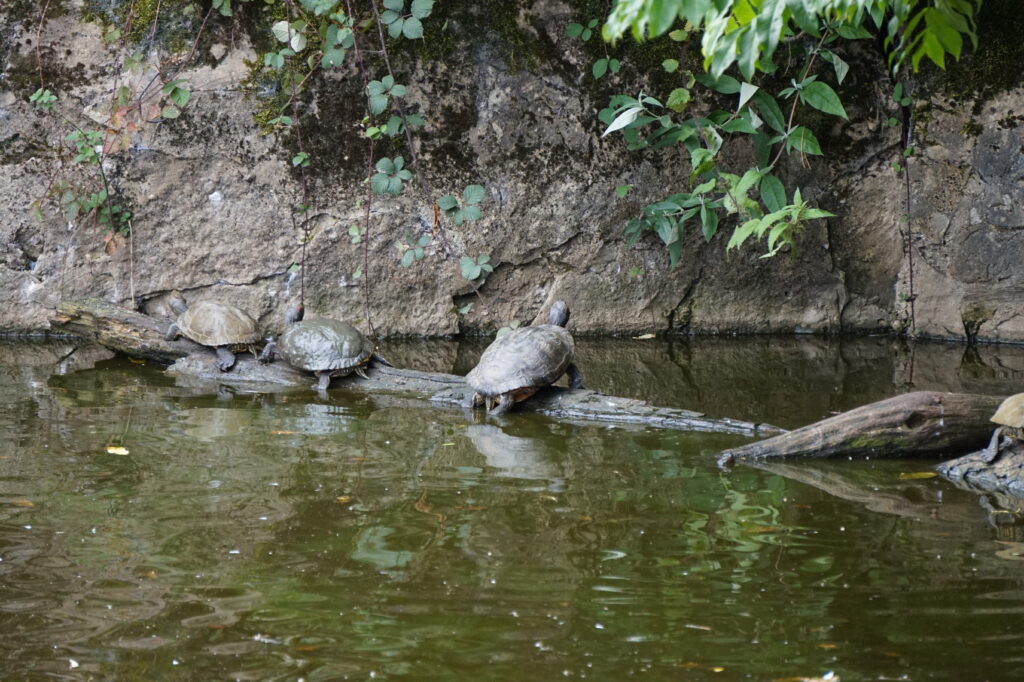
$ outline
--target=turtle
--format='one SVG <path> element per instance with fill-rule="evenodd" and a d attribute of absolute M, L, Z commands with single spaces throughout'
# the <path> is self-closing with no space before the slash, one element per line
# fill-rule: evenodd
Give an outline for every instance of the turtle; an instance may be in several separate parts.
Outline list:
<path fill-rule="evenodd" d="M 991 421 L 999 425 L 994 431 L 988 446 L 982 452 L 982 461 L 988 464 L 993 462 L 1002 450 L 1001 445 L 1005 447 L 1015 441 L 1024 441 L 1024 393 L 1018 393 L 1007 398 L 1003 401 L 991 419 Z M 1004 435 L 1010 442 L 1001 442 Z"/>
<path fill-rule="evenodd" d="M 558 300 L 549 309 L 549 324 L 517 328 L 495 339 L 485 350 L 478 363 L 466 376 L 466 381 L 474 392 L 467 402 L 470 409 L 482 405 L 494 416 L 506 413 L 515 402 L 524 400 L 567 373 L 572 388 L 582 388 L 582 377 L 573 362 L 574 340 L 565 327 L 571 314 L 564 301 Z"/>
<path fill-rule="evenodd" d="M 304 306 L 290 306 L 285 315 L 286 328 L 277 341 L 271 341 L 264 348 L 260 358 L 263 362 L 272 361 L 275 355 L 279 355 L 290 365 L 301 370 L 313 372 L 318 381 L 313 387 L 320 391 L 326 390 L 332 377 L 348 375 L 354 373 L 363 378 L 368 378 L 364 369 L 372 361 L 391 366 L 388 362 L 376 352 L 375 344 L 350 323 L 325 317 L 320 317 L 304 320 Z"/>
<path fill-rule="evenodd" d="M 170 342 L 180 335 L 205 346 L 213 347 L 217 355 L 217 368 L 223 372 L 229 371 L 235 364 L 236 360 L 234 352 L 248 351 L 256 356 L 256 345 L 261 339 L 256 322 L 244 311 L 234 306 L 208 301 L 199 301 L 189 307 L 180 295 L 176 293 L 169 298 L 170 307 L 179 315 L 177 319 L 169 328 L 165 337 Z"/>

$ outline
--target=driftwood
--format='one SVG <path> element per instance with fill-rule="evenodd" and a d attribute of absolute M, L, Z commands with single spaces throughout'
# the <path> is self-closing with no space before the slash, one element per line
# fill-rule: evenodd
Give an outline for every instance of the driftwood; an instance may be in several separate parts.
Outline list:
<path fill-rule="evenodd" d="M 991 436 L 993 428 L 990 418 L 1002 400 L 999 396 L 933 392 L 914 392 L 870 404 L 769 439 L 724 451 L 719 459 L 719 464 L 728 464 L 738 460 L 804 456 L 817 457 L 860 456 L 883 457 L 943 455 L 957 454 L 984 447 Z"/>
<path fill-rule="evenodd" d="M 96 301 L 62 303 L 52 322 L 55 328 L 130 356 L 172 364 L 168 370 L 179 382 L 260 390 L 292 386 L 310 387 L 313 375 L 298 371 L 282 363 L 260 364 L 246 354 L 240 355 L 235 367 L 228 373 L 215 369 L 213 352 L 187 340 L 167 341 L 163 337 L 170 320 L 158 320 L 143 314 Z M 654 406 L 639 400 L 605 395 L 589 390 L 548 387 L 515 408 L 559 418 L 656 427 L 690 431 L 729 433 L 747 436 L 766 436 L 783 432 L 779 427 L 724 418 L 715 419 L 698 412 Z M 368 380 L 352 376 L 334 380 L 332 386 L 360 392 L 399 394 L 427 401 L 434 405 L 462 406 L 469 390 L 462 377 L 378 365 L 368 370 Z"/>

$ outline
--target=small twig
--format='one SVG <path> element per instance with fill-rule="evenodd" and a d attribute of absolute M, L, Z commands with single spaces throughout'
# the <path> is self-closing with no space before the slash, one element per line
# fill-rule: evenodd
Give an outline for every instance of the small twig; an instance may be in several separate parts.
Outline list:
<path fill-rule="evenodd" d="M 41 35 L 41 31 L 46 19 L 46 14 L 51 0 L 46 0 L 40 18 L 37 28 L 35 46 L 35 50 L 40 86 L 41 89 L 45 88 L 45 83 L 43 73 L 40 49 Z"/>
<path fill-rule="evenodd" d="M 135 235 L 133 223 L 130 219 L 128 222 L 129 229 L 128 240 L 129 247 L 130 293 L 132 308 L 136 307 L 135 287 L 134 278 L 134 241 Z"/>

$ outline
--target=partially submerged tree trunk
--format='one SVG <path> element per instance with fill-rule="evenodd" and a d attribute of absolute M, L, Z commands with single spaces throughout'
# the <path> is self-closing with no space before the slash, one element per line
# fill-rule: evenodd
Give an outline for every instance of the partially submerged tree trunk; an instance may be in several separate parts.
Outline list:
<path fill-rule="evenodd" d="M 263 389 L 275 386 L 310 386 L 314 381 L 313 376 L 280 363 L 260 364 L 247 355 L 239 356 L 235 367 L 229 373 L 216 370 L 214 353 L 188 340 L 166 341 L 164 336 L 169 320 L 162 321 L 99 301 L 62 303 L 52 324 L 64 331 L 93 341 L 126 355 L 173 364 L 168 370 L 183 382 L 233 386 Z M 549 387 L 514 408 L 518 411 L 531 411 L 554 417 L 623 424 L 632 424 L 689 431 L 729 433 L 754 437 L 784 432 L 778 427 L 724 418 L 710 418 L 698 412 L 653 406 L 643 401 L 605 395 L 591 391 Z M 460 376 L 376 365 L 368 371 L 369 380 L 352 376 L 334 380 L 332 386 L 373 393 L 401 394 L 427 400 L 436 405 L 463 405 L 471 391 Z"/>
<path fill-rule="evenodd" d="M 870 404 L 769 439 L 724 451 L 718 462 L 728 464 L 736 460 L 805 456 L 813 457 L 866 456 L 881 457 L 951 455 L 981 448 L 986 445 L 994 427 L 990 419 L 1003 398 L 996 396 L 933 392 L 914 392 Z"/>
<path fill-rule="evenodd" d="M 1004 492 L 1017 497 L 1024 497 L 1024 443 L 1019 443 L 1001 449 L 997 457 L 989 463 L 985 461 L 986 452 L 981 450 L 941 464 L 937 468 L 940 474 L 969 488 L 984 491 Z"/>

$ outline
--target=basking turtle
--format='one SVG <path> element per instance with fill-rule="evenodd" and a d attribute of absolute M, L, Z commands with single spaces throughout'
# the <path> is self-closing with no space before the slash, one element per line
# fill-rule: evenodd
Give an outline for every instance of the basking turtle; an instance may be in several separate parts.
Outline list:
<path fill-rule="evenodd" d="M 999 425 L 995 430 L 989 444 L 982 453 L 982 460 L 986 463 L 991 463 L 996 459 L 1002 449 L 1016 442 L 1024 441 L 1024 392 L 1010 396 L 1003 401 L 991 419 L 991 421 Z M 1010 442 L 1001 442 L 1004 435 Z"/>
<path fill-rule="evenodd" d="M 169 304 L 179 316 L 176 322 L 170 326 L 165 337 L 169 342 L 179 336 L 184 336 L 202 345 L 215 348 L 217 356 L 217 366 L 220 371 L 229 371 L 237 361 L 232 351 L 248 351 L 256 355 L 255 346 L 260 340 L 257 324 L 247 313 L 234 306 L 201 300 L 190 307 L 178 293 L 169 297 Z"/>
<path fill-rule="evenodd" d="M 495 339 L 483 353 L 478 363 L 465 378 L 474 392 L 469 401 L 470 408 L 483 404 L 493 415 L 503 414 L 516 402 L 526 399 L 543 387 L 552 383 L 568 372 L 571 388 L 582 388 L 582 380 L 579 371 L 572 362 L 574 351 L 574 340 L 565 327 L 570 314 L 564 301 L 555 301 L 549 313 L 549 324 L 517 328 Z"/>
<path fill-rule="evenodd" d="M 387 365 L 391 365 L 375 352 L 375 345 L 355 327 L 347 322 L 326 318 L 315 318 L 303 321 L 304 309 L 302 305 L 290 307 L 285 315 L 286 328 L 277 341 L 268 343 L 261 354 L 260 361 L 270 361 L 278 354 L 290 365 L 298 369 L 314 372 L 318 382 L 313 386 L 318 390 L 326 390 L 332 377 L 354 374 L 367 379 L 364 369 L 372 360 Z"/>

